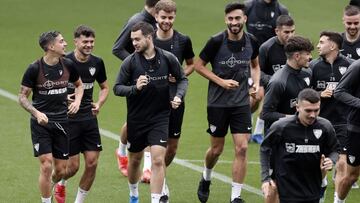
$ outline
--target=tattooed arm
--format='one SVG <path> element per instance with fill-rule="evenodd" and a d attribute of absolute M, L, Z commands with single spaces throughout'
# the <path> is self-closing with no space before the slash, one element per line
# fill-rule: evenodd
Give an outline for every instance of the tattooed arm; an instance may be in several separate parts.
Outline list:
<path fill-rule="evenodd" d="M 30 113 L 36 118 L 38 123 L 41 125 L 45 125 L 48 123 L 48 119 L 46 115 L 35 108 L 28 99 L 28 97 L 30 94 L 32 90 L 31 88 L 21 85 L 21 87 L 18 98 L 19 103 L 24 109 Z"/>

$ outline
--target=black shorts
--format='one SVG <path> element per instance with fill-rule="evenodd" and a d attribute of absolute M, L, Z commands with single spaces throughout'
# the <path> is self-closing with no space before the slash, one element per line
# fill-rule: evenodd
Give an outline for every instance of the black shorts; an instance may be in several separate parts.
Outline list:
<path fill-rule="evenodd" d="M 347 131 L 347 125 L 345 124 L 341 124 L 343 125 L 335 125 L 333 126 L 335 130 L 336 136 L 339 142 L 340 146 L 340 154 L 346 154 L 347 149 L 346 144 L 347 146 L 347 138 L 348 140 Z"/>
<path fill-rule="evenodd" d="M 127 141 L 127 145 L 128 151 L 135 153 L 141 151 L 147 147 L 147 146 L 158 145 L 162 146 L 166 148 L 167 144 L 169 128 L 169 122 L 168 118 L 163 120 L 155 123 L 142 123 L 127 121 L 127 130 L 128 134 Z"/>
<path fill-rule="evenodd" d="M 69 130 L 68 122 L 50 122 L 44 126 L 40 125 L 35 119 L 31 119 L 30 122 L 31 134 L 34 153 L 34 156 L 37 157 L 44 154 L 51 153 L 54 158 L 59 159 L 64 159 L 64 160 L 68 159 L 69 153 L 69 147 L 68 128 Z"/>
<path fill-rule="evenodd" d="M 176 109 L 171 109 L 170 113 L 169 124 L 169 138 L 178 139 L 179 139 L 181 134 L 181 130 L 185 108 L 185 104 L 183 103 Z"/>
<path fill-rule="evenodd" d="M 250 134 L 252 129 L 251 118 L 251 114 L 250 105 L 238 107 L 208 107 L 207 109 L 208 119 L 208 123 L 209 127 L 208 127 L 207 131 L 211 136 L 218 137 L 223 137 L 227 134 L 228 128 L 230 125 L 230 130 L 232 134 L 239 133 L 243 133 Z"/>
<path fill-rule="evenodd" d="M 70 144 L 69 155 L 71 156 L 79 154 L 80 152 L 89 151 L 101 151 L 102 149 L 101 141 L 98 124 L 97 118 L 92 118 L 94 119 L 79 121 L 69 121 L 69 136 Z"/>
<path fill-rule="evenodd" d="M 360 132 L 358 132 L 348 131 L 347 150 L 347 163 L 350 165 L 355 167 L 360 165 L 360 150 L 359 146 L 360 140 Z"/>

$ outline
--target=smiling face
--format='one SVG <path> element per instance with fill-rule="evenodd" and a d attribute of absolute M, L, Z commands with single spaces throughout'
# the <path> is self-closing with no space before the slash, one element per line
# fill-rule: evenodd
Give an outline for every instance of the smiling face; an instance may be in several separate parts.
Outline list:
<path fill-rule="evenodd" d="M 349 16 L 345 15 L 343 17 L 343 23 L 345 27 L 345 30 L 348 35 L 353 38 L 357 37 L 359 35 L 360 23 L 360 14 L 358 14 L 356 15 Z"/>
<path fill-rule="evenodd" d="M 80 52 L 82 55 L 87 56 L 91 54 L 93 50 L 95 42 L 95 38 L 92 36 L 87 37 L 83 35 L 79 35 L 81 36 L 74 39 L 76 50 Z"/>
<path fill-rule="evenodd" d="M 230 33 L 235 35 L 239 34 L 242 30 L 247 19 L 246 14 L 245 16 L 243 12 L 241 9 L 237 9 L 230 12 L 225 15 L 225 22 Z"/>
<path fill-rule="evenodd" d="M 165 32 L 167 32 L 171 30 L 176 17 L 176 13 L 174 11 L 170 12 L 167 12 L 163 10 L 160 10 L 159 12 L 155 14 L 155 18 L 158 24 L 159 28 L 160 29 Z"/>

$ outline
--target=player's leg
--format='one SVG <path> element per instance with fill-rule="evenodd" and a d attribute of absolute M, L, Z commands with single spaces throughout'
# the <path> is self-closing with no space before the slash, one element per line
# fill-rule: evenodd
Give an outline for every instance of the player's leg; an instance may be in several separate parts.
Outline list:
<path fill-rule="evenodd" d="M 169 136 L 167 148 L 166 150 L 165 161 L 166 166 L 169 166 L 173 160 L 176 154 L 178 146 L 180 135 L 181 137 L 181 130 L 185 108 L 185 104 L 183 103 L 176 109 L 172 109 L 170 114 L 169 125 Z"/>
<path fill-rule="evenodd" d="M 164 160 L 166 151 L 166 147 L 158 145 L 152 145 L 150 148 L 151 155 L 152 159 L 152 163 L 151 168 L 152 174 L 150 183 L 151 195 L 151 202 L 159 202 L 162 195 L 162 190 L 165 177 L 165 164 Z"/>
<path fill-rule="evenodd" d="M 127 176 L 127 166 L 128 162 L 127 151 L 127 146 L 126 148 L 127 142 L 127 125 L 125 121 L 120 131 L 119 142 L 119 147 L 115 150 L 115 154 L 117 158 L 118 166 L 118 168 L 123 175 L 126 176 Z"/>
<path fill-rule="evenodd" d="M 251 135 L 252 141 L 253 141 L 259 144 L 262 142 L 264 135 L 263 137 L 264 125 L 264 120 L 261 119 L 260 116 L 262 109 L 264 94 L 264 88 L 265 87 L 261 86 L 259 88 L 258 96 L 254 98 L 255 97 L 250 97 L 251 111 L 253 114 L 254 115 L 255 115 L 257 111 L 257 115 L 255 127 L 252 136 Z"/>
<path fill-rule="evenodd" d="M 53 164 L 52 145 L 51 133 L 50 129 L 44 126 L 38 124 L 36 120 L 31 119 L 30 125 L 31 129 L 31 135 L 33 147 L 34 156 L 38 158 L 40 165 L 40 170 L 39 174 L 38 183 L 42 201 L 46 203 L 51 202 L 51 190 L 52 186 L 51 177 L 53 168 Z"/>
<path fill-rule="evenodd" d="M 217 162 L 220 155 L 222 154 L 225 141 L 225 136 L 227 133 L 229 123 L 228 112 L 223 108 L 218 108 L 208 107 L 207 111 L 208 115 L 208 119 L 209 127 L 207 131 L 210 135 L 210 146 L 207 150 L 205 156 L 205 160 L 204 169 L 200 179 L 197 194 L 200 202 L 207 202 L 210 192 L 211 177 L 212 171 Z"/>
<path fill-rule="evenodd" d="M 144 150 L 144 160 L 143 167 L 142 171 L 141 182 L 146 183 L 150 183 L 152 174 L 152 168 L 151 170 L 152 163 L 152 159 L 150 149 L 150 147 L 146 147 Z"/>
<path fill-rule="evenodd" d="M 99 156 L 100 152 L 98 151 L 85 151 L 84 153 L 85 167 L 84 172 L 80 180 L 76 198 L 75 203 L 82 203 L 87 195 L 95 179 L 97 166 Z"/>
<path fill-rule="evenodd" d="M 347 150 L 347 163 L 346 170 L 344 178 L 340 181 L 338 188 L 338 193 L 334 201 L 335 203 L 336 201 L 340 202 L 345 199 L 349 192 L 353 183 L 355 183 L 358 179 L 360 172 L 360 159 L 357 158 L 360 157 L 360 151 L 358 147 L 358 144 L 360 141 L 359 133 L 350 131 L 348 131 Z"/>
<path fill-rule="evenodd" d="M 41 198 L 45 201 L 44 202 L 48 201 L 47 202 L 51 201 L 51 191 L 52 185 L 51 178 L 53 167 L 52 169 L 53 158 L 51 153 L 46 153 L 48 154 L 43 154 L 38 157 L 40 164 L 39 184 L 39 189 L 41 194 Z"/>
<path fill-rule="evenodd" d="M 99 129 L 97 119 L 97 118 L 83 121 L 81 126 L 83 130 L 81 135 L 81 151 L 84 154 L 85 168 L 80 181 L 75 202 L 76 203 L 82 203 L 87 195 L 95 179 L 98 162 L 99 155 L 101 150 L 102 150 L 102 146 Z"/>
<path fill-rule="evenodd" d="M 247 170 L 247 156 L 248 140 L 250 139 L 251 127 L 251 112 L 249 106 L 245 106 L 241 107 L 234 107 L 231 112 L 230 127 L 232 135 L 234 146 L 234 159 L 232 169 L 232 184 L 231 201 L 238 199 L 239 202 L 241 199 L 241 193 L 246 174 Z"/>

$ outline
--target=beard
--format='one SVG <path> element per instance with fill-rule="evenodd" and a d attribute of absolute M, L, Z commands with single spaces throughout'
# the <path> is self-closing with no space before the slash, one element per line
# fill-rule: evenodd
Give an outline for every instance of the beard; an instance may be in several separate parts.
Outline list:
<path fill-rule="evenodd" d="M 233 25 L 229 24 L 227 25 L 228 29 L 230 32 L 231 33 L 235 35 L 239 34 L 242 30 L 243 28 L 243 24 L 239 23 L 240 24 Z"/>
<path fill-rule="evenodd" d="M 164 32 L 167 32 L 171 30 L 173 26 L 173 24 L 169 23 L 167 24 L 159 24 L 159 28 Z"/>
<path fill-rule="evenodd" d="M 353 29 L 349 29 L 351 28 L 347 29 L 347 33 L 351 36 L 353 37 L 357 35 L 358 33 L 358 29 L 357 28 Z"/>

